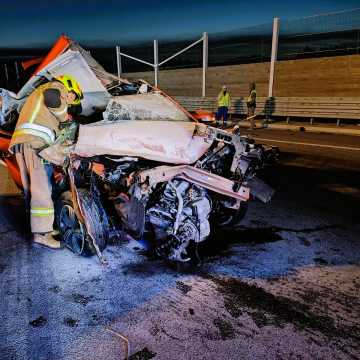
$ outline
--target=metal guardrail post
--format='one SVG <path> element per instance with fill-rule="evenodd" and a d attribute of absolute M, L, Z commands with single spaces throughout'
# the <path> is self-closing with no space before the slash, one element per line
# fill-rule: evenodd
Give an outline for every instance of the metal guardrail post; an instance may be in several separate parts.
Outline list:
<path fill-rule="evenodd" d="M 19 87 L 20 76 L 19 72 L 18 63 L 16 60 L 14 64 L 15 66 L 16 77 L 17 87 Z"/>
<path fill-rule="evenodd" d="M 154 52 L 154 63 L 151 63 L 127 54 L 120 51 L 120 46 L 116 46 L 117 63 L 118 71 L 118 75 L 119 79 L 122 71 L 121 66 L 121 56 L 125 57 L 152 67 L 155 73 L 155 77 L 154 82 L 156 87 L 158 87 L 159 81 L 159 70 L 161 66 L 174 58 L 200 43 L 200 42 L 204 42 L 203 51 L 204 56 L 203 61 L 203 96 L 205 96 L 206 78 L 206 72 L 208 65 L 208 34 L 204 32 L 202 37 L 185 48 L 184 48 L 161 62 L 159 62 L 158 45 L 158 40 L 153 40 Z"/>
<path fill-rule="evenodd" d="M 20 75 L 19 77 L 19 68 L 18 63 L 16 60 L 14 63 L 15 71 L 17 79 L 19 79 Z"/>
<path fill-rule="evenodd" d="M 8 86 L 9 82 L 9 76 L 6 62 L 4 65 L 5 74 L 6 82 L 6 86 Z"/>
<path fill-rule="evenodd" d="M 272 43 L 271 60 L 270 67 L 269 84 L 268 97 L 273 97 L 274 78 L 275 74 L 275 64 L 277 60 L 278 43 L 279 31 L 279 20 L 281 20 L 277 17 L 275 17 L 273 21 L 273 28 Z"/>
<path fill-rule="evenodd" d="M 156 40 L 154 40 L 154 62 L 155 80 L 155 87 L 158 87 L 159 70 L 159 66 L 158 49 L 158 41 Z"/>
<path fill-rule="evenodd" d="M 206 97 L 206 79 L 208 64 L 208 34 L 209 33 L 205 32 L 203 34 L 203 64 L 202 83 L 202 97 Z"/>
<path fill-rule="evenodd" d="M 117 64 L 117 68 L 118 78 L 120 82 L 120 80 L 122 71 L 121 54 L 120 46 L 116 46 L 116 50 Z"/>

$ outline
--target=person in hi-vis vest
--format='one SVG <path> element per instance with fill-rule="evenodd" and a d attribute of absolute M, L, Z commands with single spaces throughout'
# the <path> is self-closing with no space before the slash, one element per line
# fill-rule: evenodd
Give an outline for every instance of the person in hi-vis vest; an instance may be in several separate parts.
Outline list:
<path fill-rule="evenodd" d="M 249 89 L 249 95 L 247 99 L 247 111 L 248 109 L 247 117 L 250 118 L 251 128 L 252 130 L 256 128 L 255 121 L 255 116 L 254 118 L 256 106 L 256 99 L 257 95 L 256 90 L 256 85 L 255 83 L 251 83 Z"/>
<path fill-rule="evenodd" d="M 218 109 L 216 115 L 216 120 L 218 124 L 222 119 L 224 127 L 226 126 L 228 117 L 228 112 L 231 105 L 231 97 L 226 85 L 223 85 L 221 91 L 218 96 L 217 100 L 218 104 Z"/>

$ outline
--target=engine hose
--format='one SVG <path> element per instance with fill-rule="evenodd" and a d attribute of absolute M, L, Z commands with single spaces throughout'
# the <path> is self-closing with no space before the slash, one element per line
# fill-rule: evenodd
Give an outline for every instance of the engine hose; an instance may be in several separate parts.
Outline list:
<path fill-rule="evenodd" d="M 183 199 L 180 193 L 174 184 L 170 181 L 169 180 L 169 184 L 175 192 L 178 200 L 178 206 L 175 223 L 174 224 L 173 234 L 176 235 L 177 232 L 179 227 L 180 222 L 180 218 L 183 210 Z"/>

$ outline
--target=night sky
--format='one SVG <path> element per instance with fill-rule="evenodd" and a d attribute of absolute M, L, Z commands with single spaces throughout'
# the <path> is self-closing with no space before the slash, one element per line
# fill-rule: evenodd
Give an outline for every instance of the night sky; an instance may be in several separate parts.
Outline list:
<path fill-rule="evenodd" d="M 96 0 L 81 1 L 65 0 L 38 0 L 34 1 L 16 0 L 3 0 L 0 6 L 0 48 L 8 47 L 19 48 L 28 47 L 49 46 L 61 33 L 65 33 L 80 43 L 90 46 L 106 46 L 118 43 L 123 44 L 152 39 L 174 39 L 181 37 L 200 35 L 204 31 L 215 33 L 268 22 L 275 16 L 286 19 L 356 8 L 360 5 L 359 0 L 313 0 L 291 1 L 262 1 L 227 0 L 207 1 L 199 0 L 165 1 L 150 1 L 138 0 L 134 1 Z"/>

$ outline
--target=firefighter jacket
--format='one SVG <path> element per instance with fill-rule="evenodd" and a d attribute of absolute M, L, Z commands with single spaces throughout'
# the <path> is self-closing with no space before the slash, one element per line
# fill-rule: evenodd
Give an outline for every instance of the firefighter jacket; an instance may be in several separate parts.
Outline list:
<path fill-rule="evenodd" d="M 68 116 L 67 112 L 68 108 L 66 101 L 67 90 L 62 83 L 54 81 L 45 84 L 39 87 L 30 95 L 21 109 L 18 121 L 10 143 L 10 152 L 15 145 L 25 143 L 29 144 L 36 150 L 53 144 L 60 132 L 59 123 L 67 120 Z"/>
<path fill-rule="evenodd" d="M 231 99 L 230 94 L 227 90 L 226 92 L 222 91 L 221 91 L 218 96 L 218 106 L 221 107 L 230 107 Z"/>

